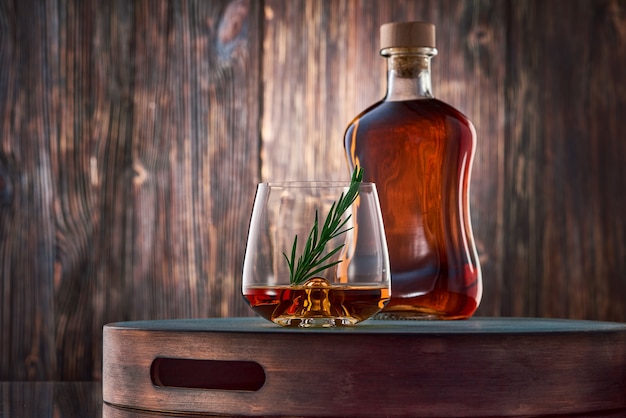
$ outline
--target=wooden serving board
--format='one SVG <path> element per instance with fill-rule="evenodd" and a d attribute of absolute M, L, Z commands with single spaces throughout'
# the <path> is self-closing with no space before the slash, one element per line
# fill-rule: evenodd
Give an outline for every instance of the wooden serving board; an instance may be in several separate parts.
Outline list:
<path fill-rule="evenodd" d="M 626 416 L 626 324 L 589 321 L 513 318 L 475 318 L 464 321 L 367 321 L 355 327 L 328 329 L 296 329 L 279 327 L 259 318 L 223 318 L 217 319 L 139 321 L 108 324 L 104 327 L 103 366 L 103 400 L 107 405 L 146 411 L 275 416 L 355 416 L 472 417 L 565 415 Z"/>

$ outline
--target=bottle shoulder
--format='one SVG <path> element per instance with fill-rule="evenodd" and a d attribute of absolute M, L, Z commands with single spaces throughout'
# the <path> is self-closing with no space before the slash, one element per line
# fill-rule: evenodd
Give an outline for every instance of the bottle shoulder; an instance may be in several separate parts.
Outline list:
<path fill-rule="evenodd" d="M 360 115 L 385 113 L 391 111 L 396 112 L 415 113 L 432 115 L 439 114 L 446 117 L 454 117 L 465 120 L 469 120 L 464 114 L 454 107 L 447 103 L 437 98 L 419 98 L 421 99 L 405 100 L 401 101 L 381 100 L 363 111 Z"/>
<path fill-rule="evenodd" d="M 404 125 L 421 125 L 426 123 L 435 125 L 441 123 L 448 124 L 454 122 L 471 130 L 475 130 L 469 118 L 457 109 L 447 103 L 435 98 L 428 98 L 400 101 L 395 101 L 381 100 L 367 108 L 354 118 L 347 128 L 359 123 L 360 127 L 369 126 L 373 128 L 378 125 L 386 127 Z"/>

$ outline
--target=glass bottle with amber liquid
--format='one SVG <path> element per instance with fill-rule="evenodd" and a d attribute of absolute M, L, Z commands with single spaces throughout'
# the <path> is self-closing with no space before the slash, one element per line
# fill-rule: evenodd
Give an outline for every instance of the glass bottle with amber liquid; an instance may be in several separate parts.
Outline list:
<path fill-rule="evenodd" d="M 385 97 L 354 118 L 345 131 L 344 144 L 350 170 L 357 166 L 364 168 L 364 181 L 376 182 L 388 245 L 392 283 L 391 299 L 377 318 L 382 319 L 463 319 L 471 317 L 479 305 L 482 294 L 482 277 L 474 241 L 469 211 L 469 195 L 470 177 L 477 136 L 472 123 L 459 111 L 434 97 L 431 88 L 430 61 L 436 54 L 434 25 L 423 22 L 387 23 L 381 27 L 381 55 L 387 59 L 387 91 Z"/>

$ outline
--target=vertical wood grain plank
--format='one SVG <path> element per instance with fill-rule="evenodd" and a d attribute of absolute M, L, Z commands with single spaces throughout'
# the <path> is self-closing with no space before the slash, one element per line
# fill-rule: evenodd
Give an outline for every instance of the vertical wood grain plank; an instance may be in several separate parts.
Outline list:
<path fill-rule="evenodd" d="M 586 39 L 590 44 L 585 67 L 588 79 L 581 117 L 586 117 L 587 125 L 579 152 L 585 158 L 586 166 L 583 170 L 573 167 L 580 175 L 587 193 L 581 194 L 575 203 L 584 222 L 580 236 L 583 249 L 581 256 L 583 267 L 582 279 L 589 299 L 585 316 L 617 321 L 626 321 L 626 244 L 626 167 L 623 160 L 626 155 L 626 144 L 623 128 L 623 118 L 626 113 L 626 73 L 623 68 L 626 61 L 626 0 L 610 0 L 597 3 L 592 13 L 586 15 L 591 21 L 591 30 Z M 578 307 L 574 307 L 569 313 L 573 315 L 578 314 Z"/>
<path fill-rule="evenodd" d="M 95 217 L 99 220 L 94 230 L 93 245 L 90 251 L 91 291 L 94 297 L 89 328 L 91 334 L 88 340 L 92 343 L 89 362 L 78 366 L 85 369 L 88 364 L 92 378 L 99 378 L 101 374 L 101 324 L 122 318 L 131 319 L 131 310 L 136 303 L 128 290 L 129 275 L 132 267 L 132 254 L 133 232 L 129 217 L 128 203 L 132 176 L 130 161 L 132 118 L 132 73 L 130 64 L 132 56 L 132 31 L 135 2 L 116 1 L 105 3 L 94 3 L 100 7 L 93 29 L 93 43 L 96 47 L 92 53 L 97 53 L 98 57 L 91 69 L 94 75 L 94 112 L 91 131 L 94 139 L 98 144 L 97 151 L 90 161 L 90 176 L 94 185 L 99 188 Z M 72 347 L 58 347 L 59 352 L 64 349 L 71 355 Z M 83 65 L 90 65 L 88 60 Z"/>
<path fill-rule="evenodd" d="M 48 379 L 54 377 L 57 371 L 54 348 L 55 342 L 54 290 L 53 285 L 55 246 L 55 234 L 51 163 L 49 135 L 49 103 L 40 99 L 51 87 L 45 69 L 47 64 L 45 49 L 46 25 L 32 25 L 32 20 L 46 22 L 47 14 L 45 4 L 40 2 L 30 5 L 20 2 L 3 2 L 0 8 L 0 155 L 0 276 L 0 379 Z"/>
<path fill-rule="evenodd" d="M 623 57 L 623 42 L 624 2 L 569 2 L 565 8 L 562 2 L 533 2 L 511 3 L 511 25 L 508 68 L 508 117 L 505 179 L 510 185 L 505 198 L 509 206 L 505 207 L 508 267 L 511 271 L 511 278 L 503 296 L 511 300 L 511 308 L 502 314 L 558 317 L 623 319 L 626 309 L 623 303 L 625 268 L 623 223 L 625 182 L 623 165 L 613 156 L 624 152 L 616 118 L 625 112 L 623 86 L 626 75 L 617 69 Z M 612 46 L 598 49 L 600 39 Z"/>
<path fill-rule="evenodd" d="M 98 208 L 102 201 L 101 196 L 104 172 L 100 171 L 102 154 L 108 145 L 100 124 L 108 122 L 108 115 L 103 108 L 103 101 L 112 99 L 102 88 L 104 74 L 92 65 L 92 43 L 97 25 L 96 16 L 109 15 L 111 11 L 90 0 L 89 2 L 48 2 L 47 35 L 49 42 L 45 43 L 48 66 L 45 71 L 51 81 L 50 88 L 42 93 L 39 99 L 50 104 L 49 128 L 50 153 L 54 180 L 52 191 L 54 197 L 55 253 L 55 307 L 54 311 L 56 342 L 55 349 L 59 371 L 56 378 L 87 380 L 92 378 L 92 363 L 97 357 L 98 348 L 97 341 L 91 338 L 98 315 L 94 308 L 98 300 L 93 250 L 97 247 L 101 216 Z M 41 276 L 38 281 L 47 282 L 51 277 Z"/>
<path fill-rule="evenodd" d="M 261 3 L 253 1 L 231 1 L 225 8 L 217 31 L 218 73 L 213 75 L 212 82 L 215 87 L 215 97 L 210 96 L 209 109 L 220 112 L 209 114 L 208 124 L 209 134 L 208 138 L 209 144 L 215 144 L 210 151 L 209 167 L 204 167 L 205 173 L 210 168 L 212 191 L 209 195 L 214 205 L 214 213 L 210 220 L 215 233 L 207 237 L 217 248 L 213 264 L 218 266 L 214 274 L 209 275 L 212 288 L 208 290 L 212 303 L 208 314 L 212 316 L 236 316 L 252 314 L 241 295 L 241 273 L 250 216 L 257 184 L 260 180 L 260 156 L 259 145 L 261 65 Z"/>
<path fill-rule="evenodd" d="M 506 160 L 504 175 L 507 186 L 505 196 L 507 204 L 505 208 L 505 233 L 508 237 L 506 251 L 508 278 L 504 290 L 503 315 L 539 315 L 538 296 L 537 287 L 541 285 L 540 272 L 543 268 L 543 263 L 536 255 L 540 253 L 542 228 L 538 227 L 542 216 L 538 188 L 542 186 L 538 176 L 543 178 L 545 166 L 538 159 L 542 134 L 540 125 L 543 115 L 539 105 L 541 98 L 541 86 L 536 78 L 545 74 L 541 69 L 545 58 L 540 51 L 540 45 L 545 42 L 545 35 L 539 21 L 541 11 L 537 9 L 537 3 L 529 2 L 522 4 L 512 5 L 507 69 L 508 85 L 507 109 L 509 113 L 507 131 L 507 140 L 505 144 Z M 545 65 L 546 73 L 550 69 L 549 65 Z"/>

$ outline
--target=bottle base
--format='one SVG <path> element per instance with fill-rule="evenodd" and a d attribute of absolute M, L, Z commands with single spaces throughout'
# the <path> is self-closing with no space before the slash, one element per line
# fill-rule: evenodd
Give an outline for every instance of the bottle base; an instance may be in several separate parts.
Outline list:
<path fill-rule="evenodd" d="M 448 292 L 433 292 L 413 298 L 391 298 L 389 302 L 380 312 L 376 314 L 376 319 L 397 320 L 461 320 L 470 318 L 475 312 L 478 306 L 480 296 L 469 295 L 465 294 L 447 291 Z"/>
<path fill-rule="evenodd" d="M 377 320 L 421 320 L 425 321 L 432 320 L 461 320 L 468 319 L 470 316 L 460 315 L 452 315 L 440 312 L 424 310 L 422 311 L 409 310 L 407 311 L 382 311 L 375 315 L 372 319 Z"/>

